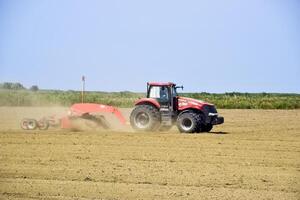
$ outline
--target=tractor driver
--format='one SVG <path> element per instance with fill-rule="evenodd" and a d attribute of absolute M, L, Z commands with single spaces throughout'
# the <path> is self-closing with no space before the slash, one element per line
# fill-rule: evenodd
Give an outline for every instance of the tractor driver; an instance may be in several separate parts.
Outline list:
<path fill-rule="evenodd" d="M 161 86 L 160 95 L 160 99 L 163 101 L 168 101 L 168 90 L 164 85 L 162 88 Z"/>

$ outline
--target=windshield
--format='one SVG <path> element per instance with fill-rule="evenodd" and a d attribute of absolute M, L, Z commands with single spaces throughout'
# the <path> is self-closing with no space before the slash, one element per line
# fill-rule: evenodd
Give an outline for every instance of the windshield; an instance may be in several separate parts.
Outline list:
<path fill-rule="evenodd" d="M 168 100 L 171 96 L 172 98 L 178 96 L 177 89 L 175 86 L 170 87 L 166 86 L 151 86 L 149 90 L 148 96 L 149 98 L 153 98 L 163 100 Z"/>

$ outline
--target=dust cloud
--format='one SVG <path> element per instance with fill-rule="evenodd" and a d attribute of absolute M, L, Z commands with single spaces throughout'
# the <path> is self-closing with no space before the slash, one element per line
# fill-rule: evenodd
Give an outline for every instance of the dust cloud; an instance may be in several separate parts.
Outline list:
<path fill-rule="evenodd" d="M 21 130 L 20 122 L 25 118 L 38 120 L 44 117 L 54 117 L 58 120 L 67 115 L 70 107 L 56 106 L 48 106 L 46 107 L 0 107 L 0 130 Z M 97 115 L 102 115 L 106 120 L 109 126 L 109 131 L 133 132 L 129 124 L 129 117 L 131 110 L 130 108 L 122 108 L 119 109 L 124 116 L 127 122 L 126 125 L 121 124 L 117 117 L 112 113 L 100 113 Z M 97 123 L 90 120 L 84 119 L 79 119 L 72 120 L 72 127 L 69 131 L 90 131 L 92 130 L 101 132 L 102 131 L 108 131 Z M 49 131 L 50 130 L 60 129 L 60 125 L 59 127 L 49 127 Z"/>

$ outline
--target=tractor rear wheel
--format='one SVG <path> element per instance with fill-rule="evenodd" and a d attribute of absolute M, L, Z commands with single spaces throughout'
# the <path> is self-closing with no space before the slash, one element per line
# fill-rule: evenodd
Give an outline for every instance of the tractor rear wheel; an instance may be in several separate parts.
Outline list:
<path fill-rule="evenodd" d="M 149 105 L 137 105 L 133 110 L 131 113 L 130 118 L 130 123 L 133 128 L 134 129 L 138 131 L 154 131 L 158 129 L 160 124 L 160 115 L 158 109 L 153 106 Z"/>
<path fill-rule="evenodd" d="M 177 126 L 180 132 L 183 133 L 193 133 L 197 132 L 200 128 L 202 121 L 200 115 L 194 112 L 185 112 L 181 114 L 180 114 L 177 119 Z"/>

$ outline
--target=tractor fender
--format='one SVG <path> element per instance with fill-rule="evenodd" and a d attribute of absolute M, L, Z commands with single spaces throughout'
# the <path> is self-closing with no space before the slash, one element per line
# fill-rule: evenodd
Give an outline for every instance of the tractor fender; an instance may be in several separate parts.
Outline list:
<path fill-rule="evenodd" d="M 138 99 L 135 103 L 135 107 L 137 105 L 145 104 L 149 104 L 152 105 L 158 109 L 160 108 L 160 105 L 156 99 L 148 98 L 140 98 L 142 99 Z"/>

